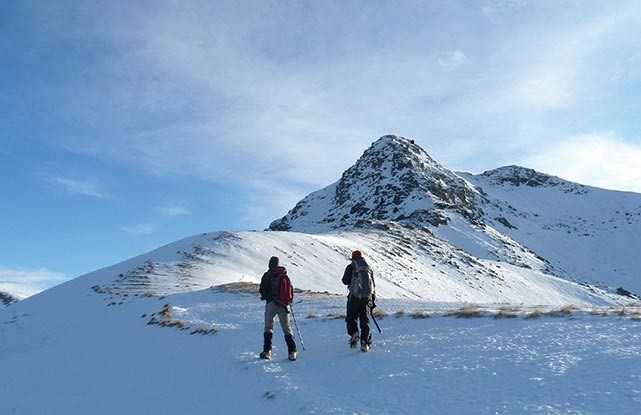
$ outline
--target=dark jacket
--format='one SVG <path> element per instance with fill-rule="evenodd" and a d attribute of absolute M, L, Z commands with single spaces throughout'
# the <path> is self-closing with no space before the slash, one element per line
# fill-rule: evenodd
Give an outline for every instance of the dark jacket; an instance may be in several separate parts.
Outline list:
<path fill-rule="evenodd" d="M 342 279 L 342 283 L 345 285 L 349 286 L 351 282 L 353 273 L 353 264 L 350 262 L 345 269 Z"/>
<path fill-rule="evenodd" d="M 259 291 L 261 300 L 265 300 L 268 303 L 274 300 L 272 293 L 271 279 L 272 271 L 271 269 L 264 273 L 261 279 Z"/>

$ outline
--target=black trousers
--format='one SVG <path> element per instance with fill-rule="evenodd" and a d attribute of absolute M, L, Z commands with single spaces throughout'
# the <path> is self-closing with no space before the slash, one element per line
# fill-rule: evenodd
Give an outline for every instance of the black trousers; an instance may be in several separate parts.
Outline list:
<path fill-rule="evenodd" d="M 362 341 L 371 342 L 371 338 L 369 320 L 368 316 L 370 308 L 371 298 L 361 298 L 361 299 L 351 296 L 348 297 L 346 317 L 347 331 L 350 336 L 358 331 L 358 322 L 360 322 L 360 336 Z"/>

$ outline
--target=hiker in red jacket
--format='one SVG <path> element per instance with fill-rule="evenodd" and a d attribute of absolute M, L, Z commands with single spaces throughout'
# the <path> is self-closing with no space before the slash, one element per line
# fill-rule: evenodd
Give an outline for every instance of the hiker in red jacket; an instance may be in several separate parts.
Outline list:
<path fill-rule="evenodd" d="M 266 301 L 265 312 L 264 341 L 263 350 L 260 354 L 260 358 L 266 359 L 270 359 L 272 355 L 271 351 L 275 317 L 278 316 L 288 349 L 288 358 L 293 361 L 297 359 L 297 352 L 289 317 L 290 312 L 289 307 L 293 301 L 293 288 L 285 267 L 279 265 L 279 258 L 274 256 L 269 259 L 269 270 L 262 276 L 259 290 L 261 299 Z"/>
<path fill-rule="evenodd" d="M 370 348 L 372 341 L 368 315 L 371 309 L 375 307 L 375 284 L 373 276 L 373 272 L 363 257 L 361 251 L 354 251 L 351 256 L 351 262 L 346 268 L 342 280 L 343 284 L 347 285 L 349 290 L 346 315 L 347 331 L 350 338 L 349 343 L 351 348 L 355 349 L 360 339 L 362 352 L 367 352 Z M 360 322 L 361 333 L 359 335 L 358 322 Z"/>

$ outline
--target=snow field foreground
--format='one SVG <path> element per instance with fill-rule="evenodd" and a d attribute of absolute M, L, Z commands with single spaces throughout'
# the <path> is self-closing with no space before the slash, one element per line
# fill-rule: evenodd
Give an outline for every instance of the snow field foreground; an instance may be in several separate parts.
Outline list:
<path fill-rule="evenodd" d="M 499 309 L 479 308 L 489 316 L 478 318 L 443 317 L 450 311 L 459 310 L 459 305 L 381 299 L 378 309 L 390 314 L 378 320 L 384 333 L 374 332 L 374 345 L 369 354 L 349 349 L 342 317 L 346 298 L 338 296 L 297 295 L 294 309 L 307 350 L 303 351 L 297 334 L 299 361 L 287 361 L 284 339 L 278 330 L 274 337 L 274 359 L 266 361 L 256 358 L 262 346 L 263 304 L 254 294 L 230 294 L 209 289 L 159 298 L 137 298 L 112 307 L 90 290 L 71 304 L 48 302 L 51 297 L 33 298 L 28 309 L 20 303 L 0 312 L 0 362 L 6 382 L 0 393 L 4 414 L 207 414 L 218 413 L 271 414 L 294 413 L 404 414 L 413 413 L 457 414 L 610 414 L 637 414 L 641 408 L 641 322 L 636 314 L 592 315 L 588 310 L 527 319 L 532 310 L 525 310 L 513 318 L 491 318 Z M 155 313 L 157 318 L 181 322 L 190 329 L 147 324 Z M 189 334 L 199 327 L 217 329 L 214 335 Z M 431 318 L 411 318 L 422 315 L 415 310 L 424 310 Z M 163 317 L 157 313 L 164 309 L 171 310 Z"/>

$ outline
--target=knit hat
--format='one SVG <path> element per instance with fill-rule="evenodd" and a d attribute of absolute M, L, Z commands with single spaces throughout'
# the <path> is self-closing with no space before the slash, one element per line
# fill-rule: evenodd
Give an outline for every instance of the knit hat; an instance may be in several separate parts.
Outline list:
<path fill-rule="evenodd" d="M 359 251 L 357 250 L 352 252 L 351 259 L 354 260 L 360 258 L 362 258 L 362 253 Z"/>
<path fill-rule="evenodd" d="M 275 256 L 272 256 L 269 261 L 269 269 L 271 269 L 277 267 L 279 264 L 279 258 Z"/>

